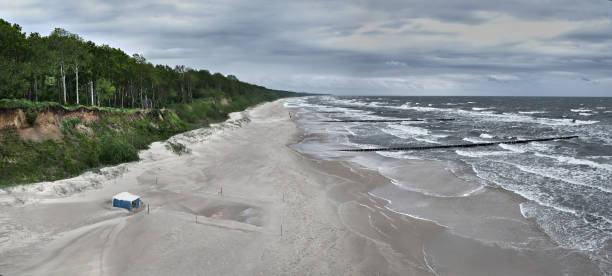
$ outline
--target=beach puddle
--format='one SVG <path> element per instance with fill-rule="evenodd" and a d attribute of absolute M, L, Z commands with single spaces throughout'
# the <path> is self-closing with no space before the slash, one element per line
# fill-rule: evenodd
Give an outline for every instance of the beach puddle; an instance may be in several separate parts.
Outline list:
<path fill-rule="evenodd" d="M 262 213 L 260 209 L 254 207 L 243 205 L 219 205 L 206 208 L 199 212 L 199 214 L 207 217 L 213 219 L 220 219 L 233 220 L 258 226 L 262 226 Z"/>
<path fill-rule="evenodd" d="M 241 203 L 212 200 L 207 200 L 205 203 L 192 201 L 188 201 L 181 204 L 171 205 L 167 206 L 178 211 L 190 213 L 199 216 L 207 217 L 211 219 L 232 220 L 257 226 L 262 226 L 263 222 L 263 212 L 261 208 Z"/>

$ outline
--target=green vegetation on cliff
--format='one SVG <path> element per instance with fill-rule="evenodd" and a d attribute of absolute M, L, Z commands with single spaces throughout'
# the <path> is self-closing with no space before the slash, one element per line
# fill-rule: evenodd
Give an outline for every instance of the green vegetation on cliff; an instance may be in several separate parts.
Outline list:
<path fill-rule="evenodd" d="M 17 184 L 56 180 L 77 175 L 89 169 L 138 160 L 138 150 L 145 149 L 153 142 L 167 139 L 173 135 L 212 123 L 225 120 L 230 112 L 238 111 L 265 100 L 261 99 L 255 102 L 248 102 L 208 99 L 199 99 L 189 104 L 176 104 L 167 109 L 154 109 L 150 110 L 82 107 L 73 107 L 65 108 L 61 105 L 36 103 L 21 100 L 17 101 L 0 100 L 0 113 L 17 108 L 24 111 L 28 125 L 21 128 L 11 127 L 0 129 L 0 181 L 0 187 Z M 19 134 L 19 130 L 45 127 L 35 120 L 29 121 L 27 113 L 37 117 L 45 112 L 56 114 L 63 112 L 79 112 L 96 111 L 98 119 L 87 123 L 82 121 L 78 116 L 62 119 L 58 128 L 61 133 L 61 138 L 36 142 Z M 177 154 L 185 153 L 184 145 L 169 143 L 169 148 Z"/>

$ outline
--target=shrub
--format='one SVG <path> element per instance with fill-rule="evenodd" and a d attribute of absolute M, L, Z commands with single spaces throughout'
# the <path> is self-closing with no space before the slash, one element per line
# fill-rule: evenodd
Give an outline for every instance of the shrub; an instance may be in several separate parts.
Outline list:
<path fill-rule="evenodd" d="M 134 161 L 139 159 L 137 151 L 132 145 L 120 137 L 116 137 L 108 135 L 103 137 L 101 141 L 100 161 L 104 164 L 118 164 L 118 163 Z"/>
<path fill-rule="evenodd" d="M 36 110 L 31 109 L 27 109 L 25 113 L 26 121 L 29 123 L 27 124 L 33 125 L 37 119 L 38 113 Z"/>
<path fill-rule="evenodd" d="M 65 132 L 65 131 L 70 129 L 74 129 L 75 126 L 80 123 L 80 119 L 76 117 L 71 117 L 73 118 L 62 119 L 61 124 L 61 130 Z"/>

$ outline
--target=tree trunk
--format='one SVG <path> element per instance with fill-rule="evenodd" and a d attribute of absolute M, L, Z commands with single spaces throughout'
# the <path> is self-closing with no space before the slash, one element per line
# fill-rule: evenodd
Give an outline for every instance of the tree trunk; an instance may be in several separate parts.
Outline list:
<path fill-rule="evenodd" d="M 37 85 L 38 85 L 37 82 L 37 77 L 34 77 L 34 83 L 35 99 L 36 103 L 38 100 Z"/>
<path fill-rule="evenodd" d="M 44 93 L 46 86 L 46 75 L 44 74 L 42 75 L 41 90 L 41 97 L 42 97 L 46 94 Z"/>
<path fill-rule="evenodd" d="M 133 83 L 131 87 L 130 87 L 131 103 L 131 108 L 135 108 L 135 95 L 136 91 L 134 86 Z"/>
<path fill-rule="evenodd" d="M 90 80 L 90 85 L 91 97 L 91 101 L 92 105 L 95 105 L 94 96 L 94 92 L 93 81 Z"/>
<path fill-rule="evenodd" d="M 32 97 L 31 97 L 34 84 L 31 82 L 30 81 L 30 86 L 27 92 L 27 96 L 25 91 L 24 94 L 24 98 L 29 99 L 27 100 L 32 100 Z"/>
<path fill-rule="evenodd" d="M 56 79 L 56 82 L 58 90 L 57 89 L 58 93 L 58 103 L 61 103 L 61 93 L 60 80 L 58 79 Z"/>
<path fill-rule="evenodd" d="M 78 73 L 79 66 L 77 65 L 75 65 L 76 78 L 75 80 L 76 86 L 75 84 L 76 94 L 76 102 L 78 106 L 79 104 L 79 94 L 78 90 L 79 84 L 78 78 L 79 80 L 79 71 Z"/>
<path fill-rule="evenodd" d="M 181 84 L 181 89 L 182 103 L 186 103 L 185 95 L 184 90 L 184 86 L 185 85 Z"/>
<path fill-rule="evenodd" d="M 61 68 L 62 83 L 63 89 L 63 96 L 64 104 L 67 104 L 66 92 L 66 88 L 65 73 L 63 68 L 63 64 L 62 63 Z"/>
<path fill-rule="evenodd" d="M 192 77 L 188 77 L 187 82 L 188 80 L 188 88 L 189 98 L 189 102 L 193 102 L 192 84 L 191 78 Z"/>
<path fill-rule="evenodd" d="M 151 103 L 151 108 L 155 107 L 154 106 L 155 98 L 155 93 L 153 81 L 151 83 L 152 98 Z"/>

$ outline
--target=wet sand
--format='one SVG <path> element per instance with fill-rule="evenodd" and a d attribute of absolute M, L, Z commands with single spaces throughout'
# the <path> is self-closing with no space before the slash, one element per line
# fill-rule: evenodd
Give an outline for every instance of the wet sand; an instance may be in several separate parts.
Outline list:
<path fill-rule="evenodd" d="M 163 143 L 154 143 L 149 150 L 141 152 L 142 161 L 105 169 L 98 173 L 88 173 L 73 179 L 14 188 L 0 192 L 0 274 L 5 275 L 169 275 L 463 275 L 527 275 L 598 274 L 597 268 L 589 265 L 578 252 L 561 252 L 572 258 L 558 259 L 556 254 L 542 254 L 536 250 L 516 250 L 474 240 L 470 235 L 461 235 L 433 222 L 400 214 L 388 209 L 389 202 L 369 193 L 388 187 L 390 180 L 377 172 L 346 161 L 322 161 L 289 147 L 304 139 L 317 139 L 301 132 L 281 101 L 263 104 L 240 114 L 232 114 L 231 120 L 210 130 L 198 130 L 172 138 L 185 144 L 192 152 L 179 156 L 167 150 Z M 444 173 L 446 167 L 426 162 L 414 162 L 413 167 L 401 171 L 407 175 L 414 173 L 429 175 L 428 182 L 439 184 L 441 192 L 457 193 L 441 185 L 453 178 Z M 150 209 L 130 212 L 110 207 L 111 196 L 122 191 L 140 195 Z M 414 199 L 416 210 L 446 210 L 443 215 L 448 216 L 449 206 L 426 207 L 431 201 Z M 456 221 L 480 211 L 477 204 L 465 207 L 455 215 Z M 564 260 L 576 261 L 575 271 L 556 264 Z M 547 251 L 559 249 L 551 245 Z"/>

